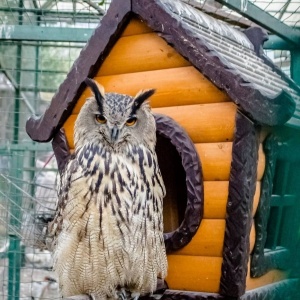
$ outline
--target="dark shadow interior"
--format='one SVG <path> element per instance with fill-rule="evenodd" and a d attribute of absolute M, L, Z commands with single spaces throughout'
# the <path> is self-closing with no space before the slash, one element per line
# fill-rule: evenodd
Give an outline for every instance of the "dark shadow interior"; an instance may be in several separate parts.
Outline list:
<path fill-rule="evenodd" d="M 170 140 L 158 134 L 157 135 L 157 140 L 156 151 L 158 158 L 159 165 L 163 178 L 166 188 L 166 196 L 164 199 L 163 209 L 164 225 L 164 232 L 171 232 L 177 229 L 180 225 L 184 218 L 187 202 L 186 174 L 184 169 L 182 165 L 181 158 L 174 145 L 170 141 Z"/>

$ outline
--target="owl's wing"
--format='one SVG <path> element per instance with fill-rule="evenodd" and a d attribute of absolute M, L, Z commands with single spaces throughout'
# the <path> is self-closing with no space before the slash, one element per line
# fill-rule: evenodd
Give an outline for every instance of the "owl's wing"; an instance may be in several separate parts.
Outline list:
<path fill-rule="evenodd" d="M 73 183 L 76 179 L 81 178 L 83 173 L 81 167 L 76 158 L 69 159 L 69 161 L 61 175 L 59 188 L 58 190 L 58 194 L 56 210 L 54 218 L 48 225 L 48 233 L 46 241 L 48 250 L 53 250 L 56 240 L 62 229 L 64 208 L 69 199 L 69 190 Z"/>

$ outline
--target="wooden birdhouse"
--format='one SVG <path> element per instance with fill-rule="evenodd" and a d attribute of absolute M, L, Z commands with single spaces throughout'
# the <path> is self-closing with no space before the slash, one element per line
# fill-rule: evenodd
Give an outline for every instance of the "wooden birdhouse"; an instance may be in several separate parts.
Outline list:
<path fill-rule="evenodd" d="M 49 107 L 40 118 L 33 117 L 28 120 L 26 129 L 31 139 L 41 142 L 54 141 L 54 148 L 59 164 L 72 151 L 74 122 L 90 91 L 83 81 L 89 76 L 103 85 L 106 91 L 135 95 L 140 89 L 155 88 L 156 92 L 152 98 L 151 105 L 156 116 L 158 144 L 157 151 L 160 166 L 167 189 L 167 195 L 164 201 L 164 217 L 165 237 L 169 267 L 166 282 L 168 287 L 162 299 L 241 299 L 259 299 L 279 293 L 283 299 L 296 288 L 297 280 L 291 278 L 289 258 L 299 237 L 299 220 L 294 228 L 288 231 L 288 236 L 280 236 L 279 226 L 287 226 L 284 220 L 298 218 L 300 214 L 299 199 L 300 190 L 295 180 L 300 177 L 296 170 L 300 167 L 299 151 L 300 147 L 299 129 L 300 125 L 300 88 L 263 55 L 262 44 L 268 37 L 260 28 L 251 28 L 242 32 L 197 10 L 180 0 L 113 0 L 111 6 L 54 96 Z"/>

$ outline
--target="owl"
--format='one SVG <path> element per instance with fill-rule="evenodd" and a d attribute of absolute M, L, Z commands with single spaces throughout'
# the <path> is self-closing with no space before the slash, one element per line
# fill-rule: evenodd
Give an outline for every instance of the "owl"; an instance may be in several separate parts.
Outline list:
<path fill-rule="evenodd" d="M 156 136 L 156 125 L 148 101 L 155 90 L 140 91 L 135 97 L 114 93 L 104 93 L 103 87 L 88 77 L 85 82 L 91 89 L 94 96 L 86 100 L 78 115 L 74 128 L 74 139 L 75 149 L 74 154 L 67 164 L 61 176 L 57 209 L 55 217 L 48 227 L 52 238 L 54 269 L 58 276 L 61 293 L 65 297 L 82 294 L 86 294 L 95 299 L 138 299 L 140 295 L 151 293 L 156 289 L 157 278 L 165 278 L 167 271 L 167 262 L 163 234 L 162 200 L 165 194 L 165 189 L 155 152 Z"/>

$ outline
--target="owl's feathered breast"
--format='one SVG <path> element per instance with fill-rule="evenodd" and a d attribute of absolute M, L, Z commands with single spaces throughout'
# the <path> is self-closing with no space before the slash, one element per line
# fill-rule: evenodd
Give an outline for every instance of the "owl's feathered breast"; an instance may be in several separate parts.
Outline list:
<path fill-rule="evenodd" d="M 161 175 L 159 170 L 155 153 L 143 146 L 128 146 L 124 153 L 117 153 L 106 147 L 88 143 L 76 152 L 75 158 L 68 165 L 62 177 L 59 199 L 59 208 L 53 228 L 55 236 L 55 267 L 63 281 L 68 283 L 68 289 L 65 285 L 65 296 L 70 290 L 84 293 L 113 294 L 115 286 L 128 286 L 132 289 L 147 292 L 155 290 L 156 277 L 159 273 L 164 277 L 166 273 L 166 261 L 163 237 L 162 202 L 165 190 Z M 87 283 L 87 275 L 90 279 Z"/>

